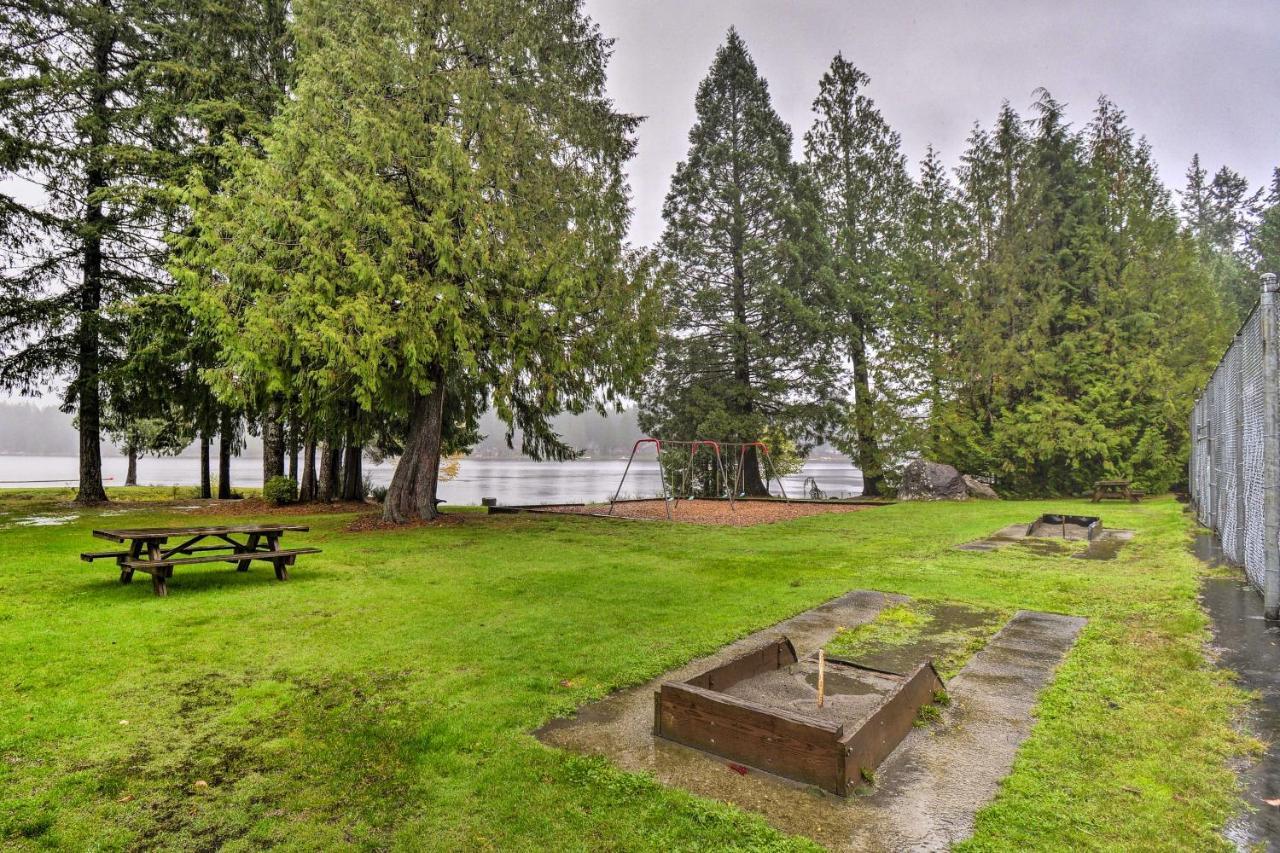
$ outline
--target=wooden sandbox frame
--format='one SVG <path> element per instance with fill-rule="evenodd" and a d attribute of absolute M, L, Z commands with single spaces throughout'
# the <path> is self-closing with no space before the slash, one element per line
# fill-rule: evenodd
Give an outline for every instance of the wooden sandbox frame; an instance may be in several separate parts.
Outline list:
<path fill-rule="evenodd" d="M 897 684 L 851 732 L 845 733 L 845 724 L 752 702 L 720 692 L 743 680 L 800 662 L 792 644 L 785 636 L 685 681 L 663 683 L 654 695 L 654 735 L 824 789 L 843 797 L 857 787 L 894 749 L 911 730 L 921 707 L 934 701 L 944 684 L 929 660 L 907 675 L 876 670 L 844 659 L 827 657 L 827 662 L 898 680 Z"/>

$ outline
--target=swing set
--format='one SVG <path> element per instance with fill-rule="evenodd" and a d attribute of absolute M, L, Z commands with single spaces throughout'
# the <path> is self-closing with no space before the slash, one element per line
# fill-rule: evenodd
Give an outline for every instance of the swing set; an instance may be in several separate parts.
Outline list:
<path fill-rule="evenodd" d="M 649 437 L 636 440 L 610 506 L 608 515 L 612 515 L 637 452 L 644 445 L 654 445 L 667 519 L 672 521 L 672 512 L 681 499 L 680 492 L 686 493 L 686 500 L 694 500 L 694 473 L 696 456 L 699 450 L 709 450 L 714 456 L 714 486 L 719 494 L 710 496 L 710 499 L 727 499 L 732 512 L 736 512 L 736 501 L 743 496 L 745 460 L 748 448 L 757 448 L 763 456 L 767 487 L 771 481 L 776 481 L 783 499 L 790 504 L 790 499 L 772 461 L 768 448 L 763 442 L 723 442 L 707 439 L 685 440 L 671 440 Z M 668 483 L 667 466 L 663 464 L 663 451 L 683 453 L 684 448 L 688 448 L 688 460 L 684 472 L 684 488 L 679 490 L 674 482 Z M 725 451 L 737 450 L 737 462 L 734 473 L 734 481 L 731 487 L 724 461 Z"/>

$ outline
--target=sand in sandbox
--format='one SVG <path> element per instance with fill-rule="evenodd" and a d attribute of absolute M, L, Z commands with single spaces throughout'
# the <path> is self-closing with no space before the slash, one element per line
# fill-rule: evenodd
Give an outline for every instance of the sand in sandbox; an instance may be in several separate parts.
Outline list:
<path fill-rule="evenodd" d="M 817 706 L 817 681 L 818 665 L 816 660 L 806 659 L 777 670 L 761 673 L 738 682 L 718 692 L 765 706 L 856 727 L 901 683 L 901 679 L 832 661 L 826 662 L 823 707 Z"/>

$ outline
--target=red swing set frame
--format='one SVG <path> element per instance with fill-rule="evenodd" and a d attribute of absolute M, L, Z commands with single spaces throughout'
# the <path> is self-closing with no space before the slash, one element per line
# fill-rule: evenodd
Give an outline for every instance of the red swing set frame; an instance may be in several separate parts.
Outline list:
<path fill-rule="evenodd" d="M 702 447 L 710 448 L 714 454 L 720 481 L 732 512 L 736 512 L 736 502 L 743 486 L 743 473 L 747 448 L 757 448 L 762 452 L 765 463 L 766 485 L 776 480 L 783 499 L 789 503 L 790 499 L 772 461 L 767 445 L 760 441 L 742 442 L 722 442 L 710 439 L 674 440 L 646 437 L 635 442 L 614 495 L 610 502 L 609 516 L 613 512 L 636 454 L 642 445 L 653 444 L 663 495 L 667 519 L 672 521 L 672 507 L 677 506 L 680 499 L 676 492 L 674 484 L 668 485 L 666 471 L 661 458 L 664 447 L 689 447 L 688 475 L 687 479 L 692 499 L 692 474 L 694 461 L 697 451 Z M 735 480 L 731 489 L 729 484 L 721 448 L 738 448 L 738 463 L 735 469 Z"/>

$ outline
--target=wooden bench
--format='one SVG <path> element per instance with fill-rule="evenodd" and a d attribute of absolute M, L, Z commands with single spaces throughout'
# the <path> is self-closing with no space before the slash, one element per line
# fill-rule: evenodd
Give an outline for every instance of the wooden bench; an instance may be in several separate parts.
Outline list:
<path fill-rule="evenodd" d="M 285 531 L 308 531 L 306 526 L 271 524 L 251 524 L 247 525 L 179 528 L 152 528 L 94 531 L 96 537 L 116 542 L 130 542 L 129 550 L 122 550 L 81 553 L 81 559 L 87 563 L 102 559 L 114 559 L 119 567 L 121 584 L 131 583 L 135 570 L 151 575 L 154 594 L 167 596 L 167 582 L 176 566 L 218 562 L 237 563 L 237 571 L 247 571 L 252 561 L 259 560 L 272 563 L 277 579 L 283 581 L 288 579 L 288 567 L 292 566 L 298 555 L 320 553 L 318 548 L 281 548 L 278 542 Z M 175 546 L 167 547 L 170 537 L 185 540 Z M 197 544 L 207 539 L 219 540 L 218 544 Z M 234 534 L 246 537 L 243 541 L 235 539 Z"/>

